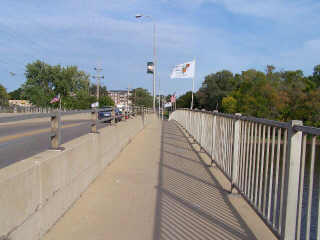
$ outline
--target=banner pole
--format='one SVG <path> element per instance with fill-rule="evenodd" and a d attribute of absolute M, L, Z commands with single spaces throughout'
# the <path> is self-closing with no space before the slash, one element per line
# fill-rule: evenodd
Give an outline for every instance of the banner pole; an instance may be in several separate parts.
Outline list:
<path fill-rule="evenodd" d="M 194 87 L 195 73 L 196 70 L 195 69 L 196 65 L 195 67 L 196 63 L 196 59 L 194 58 L 193 62 L 194 60 L 194 69 L 192 81 L 192 97 L 191 110 L 193 110 L 194 102 Z"/>
<path fill-rule="evenodd" d="M 194 76 L 192 79 L 192 95 L 191 108 L 189 109 L 193 110 L 194 95 Z"/>
<path fill-rule="evenodd" d="M 59 109 L 61 112 L 61 96 L 59 92 Z"/>

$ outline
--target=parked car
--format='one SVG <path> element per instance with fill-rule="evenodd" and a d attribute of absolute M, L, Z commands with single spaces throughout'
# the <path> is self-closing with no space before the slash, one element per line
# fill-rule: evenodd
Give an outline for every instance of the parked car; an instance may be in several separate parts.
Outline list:
<path fill-rule="evenodd" d="M 105 108 L 101 110 L 98 113 L 98 119 L 100 120 L 105 119 L 105 122 L 111 122 L 112 118 L 112 108 Z"/>

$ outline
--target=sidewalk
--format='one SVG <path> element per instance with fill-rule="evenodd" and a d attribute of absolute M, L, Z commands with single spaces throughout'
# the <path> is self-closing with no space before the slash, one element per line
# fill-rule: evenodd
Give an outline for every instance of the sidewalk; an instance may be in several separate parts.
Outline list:
<path fill-rule="evenodd" d="M 47 234 L 43 239 L 48 240 L 69 240 L 73 239 L 82 240 L 111 240 L 134 239 L 139 240 L 156 239 L 179 239 L 183 240 L 204 239 L 275 239 L 272 234 L 241 197 L 231 195 L 226 191 L 228 183 L 216 168 L 210 168 L 206 165 L 211 161 L 206 155 L 195 150 L 197 146 L 191 145 L 179 127 L 173 122 L 154 122 L 145 129 L 130 143 L 113 163 L 105 169 L 101 176 L 92 184 L 79 200 L 57 223 Z"/>

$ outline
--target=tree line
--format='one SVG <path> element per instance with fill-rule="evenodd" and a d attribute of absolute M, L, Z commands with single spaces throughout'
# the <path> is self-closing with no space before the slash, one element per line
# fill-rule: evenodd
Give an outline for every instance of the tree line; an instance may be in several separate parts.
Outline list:
<path fill-rule="evenodd" d="M 58 107 L 59 103 L 49 103 L 53 98 L 60 95 L 62 107 L 66 109 L 89 109 L 92 103 L 96 102 L 97 89 L 97 85 L 90 82 L 90 75 L 78 69 L 77 66 L 69 66 L 63 67 L 59 65 L 55 65 L 53 66 L 39 60 L 26 65 L 26 69 L 25 73 L 26 81 L 21 87 L 7 94 L 6 88 L 0 84 L 0 106 L 8 106 L 8 99 L 23 100 L 29 100 L 34 106 L 46 108 L 47 107 Z M 133 89 L 131 99 L 134 104 L 148 107 L 152 106 L 152 97 L 146 89 L 141 88 Z M 114 102 L 108 95 L 107 87 L 102 85 L 99 89 L 99 107 L 114 106 Z"/>
<path fill-rule="evenodd" d="M 273 65 L 267 65 L 265 72 L 252 69 L 234 74 L 231 71 L 223 70 L 206 76 L 201 87 L 195 94 L 195 107 L 199 109 L 214 110 L 227 113 L 241 113 L 245 115 L 282 121 L 287 121 L 296 119 L 304 121 L 305 125 L 320 127 L 320 65 L 315 66 L 313 74 L 309 76 L 305 76 L 302 70 L 286 71 L 277 71 Z M 188 92 L 177 99 L 177 107 L 184 108 L 190 108 L 191 92 Z"/>
<path fill-rule="evenodd" d="M 59 103 L 49 103 L 55 96 L 60 96 L 62 107 L 66 109 L 87 109 L 91 107 L 91 104 L 97 101 L 96 94 L 97 89 L 96 85 L 90 83 L 90 75 L 78 69 L 77 66 L 69 66 L 63 67 L 59 65 L 55 65 L 53 66 L 39 60 L 26 65 L 25 75 L 26 79 L 25 83 L 19 88 L 7 94 L 7 99 L 24 100 L 29 100 L 34 106 L 46 108 L 47 107 L 58 107 Z M 99 100 L 100 106 L 110 106 L 114 105 L 112 99 L 108 96 L 106 86 L 102 86 L 100 89 L 100 96 Z M 3 101 L 2 105 L 8 105 L 7 101 Z"/>

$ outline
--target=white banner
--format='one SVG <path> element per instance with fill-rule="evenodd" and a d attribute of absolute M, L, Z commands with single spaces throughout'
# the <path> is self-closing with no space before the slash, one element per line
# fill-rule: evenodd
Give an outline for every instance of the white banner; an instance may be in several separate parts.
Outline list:
<path fill-rule="evenodd" d="M 182 64 L 176 65 L 172 71 L 170 78 L 194 78 L 195 72 L 195 60 L 188 62 Z"/>

